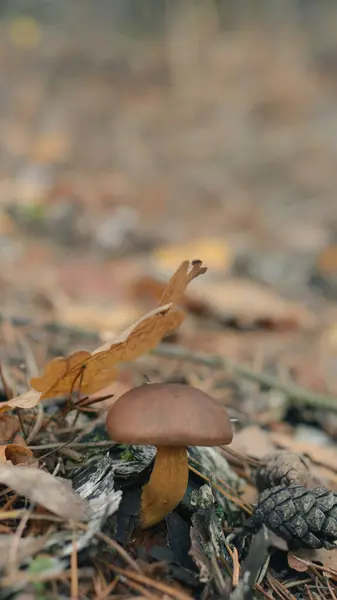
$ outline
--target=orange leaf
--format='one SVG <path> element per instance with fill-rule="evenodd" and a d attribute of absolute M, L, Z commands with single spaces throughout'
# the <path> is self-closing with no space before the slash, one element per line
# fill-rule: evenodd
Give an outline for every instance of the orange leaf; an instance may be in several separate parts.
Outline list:
<path fill-rule="evenodd" d="M 116 379 L 117 371 L 114 367 L 119 363 L 134 360 L 155 347 L 160 342 L 162 338 L 180 325 L 184 317 L 183 311 L 177 310 L 164 314 L 160 313 L 141 322 L 137 326 L 124 341 L 112 344 L 109 348 L 100 352 L 95 351 L 85 362 L 85 367 L 80 374 L 82 364 L 74 367 L 68 371 L 47 390 L 40 397 L 44 399 L 68 394 L 70 390 L 80 390 L 85 395 L 97 392 Z"/>
<path fill-rule="evenodd" d="M 34 456 L 32 451 L 27 447 L 23 445 L 19 444 L 8 444 L 5 448 L 5 453 L 7 460 L 11 461 L 15 465 L 24 464 L 30 461 Z"/>
<path fill-rule="evenodd" d="M 113 367 L 116 363 L 134 359 L 131 349 L 134 345 L 132 336 L 140 328 L 139 340 L 145 323 L 148 328 L 148 333 L 155 323 L 167 313 L 171 305 L 166 306 L 157 308 L 141 318 L 132 326 L 120 334 L 116 340 L 105 344 L 96 349 L 92 354 L 82 351 L 76 353 L 65 359 L 55 359 L 46 366 L 44 376 L 31 380 L 31 385 L 36 385 L 36 379 L 41 390 L 42 384 L 49 385 L 42 394 L 41 399 L 68 395 L 70 391 L 80 391 L 85 395 L 93 393 L 102 389 L 116 378 L 117 372 Z M 130 342 L 130 353 L 125 358 L 125 349 Z M 55 363 L 55 372 L 50 366 Z M 62 370 L 58 367 L 62 360 Z M 171 321 L 166 327 L 172 326 Z"/>
<path fill-rule="evenodd" d="M 5 414 L 0 415 L 0 444 L 2 444 L 10 441 L 13 437 L 21 428 L 19 420 L 17 416 Z"/>
<path fill-rule="evenodd" d="M 73 391 L 80 391 L 84 394 L 92 394 L 104 388 L 116 378 L 117 374 L 115 367 L 118 363 L 137 359 L 141 355 L 150 351 L 167 335 L 179 327 L 185 317 L 185 313 L 174 306 L 190 281 L 206 271 L 201 261 L 195 261 L 190 265 L 189 261 L 184 261 L 171 279 L 163 295 L 159 306 L 142 317 L 119 335 L 109 342 L 98 348 L 91 354 L 85 351 L 79 351 L 66 358 L 53 359 L 46 367 L 42 377 L 32 378 L 30 383 L 33 388 L 41 392 L 41 399 L 66 395 Z"/>
<path fill-rule="evenodd" d="M 9 460 L 13 465 L 24 464 L 30 461 L 34 456 L 31 450 L 25 446 L 20 444 L 9 444 L 5 445 L 0 445 L 0 464 L 6 464 Z"/>
<path fill-rule="evenodd" d="M 80 374 L 80 368 L 91 355 L 89 351 L 79 351 L 72 354 L 67 358 L 63 358 L 61 357 L 55 358 L 46 365 L 44 374 L 40 377 L 31 378 L 30 383 L 32 387 L 38 391 L 43 392 L 51 381 L 57 381 L 63 377 L 68 372 L 75 367 Z"/>
<path fill-rule="evenodd" d="M 191 270 L 189 261 L 184 261 L 180 266 L 176 272 L 171 278 L 165 291 L 164 292 L 160 302 L 161 306 L 169 302 L 177 302 L 180 298 L 189 283 L 194 279 L 207 271 L 207 267 L 202 267 L 202 261 L 198 260 L 194 260 L 191 264 Z"/>

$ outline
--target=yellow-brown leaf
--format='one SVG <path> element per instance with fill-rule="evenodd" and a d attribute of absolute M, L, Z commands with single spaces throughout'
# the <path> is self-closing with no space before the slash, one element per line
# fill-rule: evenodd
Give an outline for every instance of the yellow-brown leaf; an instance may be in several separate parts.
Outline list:
<path fill-rule="evenodd" d="M 32 378 L 30 383 L 33 388 L 41 393 L 41 399 L 66 395 L 73 391 L 79 391 L 83 394 L 92 394 L 102 389 L 115 380 L 117 373 L 115 367 L 118 363 L 134 360 L 153 349 L 164 337 L 179 327 L 185 316 L 184 312 L 174 306 L 190 282 L 207 270 L 198 259 L 190 264 L 188 260 L 181 264 L 176 273 L 172 276 L 157 308 L 147 313 L 114 339 L 95 350 L 92 354 L 86 351 L 79 351 L 66 358 L 56 358 L 46 365 L 44 373 L 41 377 Z"/>

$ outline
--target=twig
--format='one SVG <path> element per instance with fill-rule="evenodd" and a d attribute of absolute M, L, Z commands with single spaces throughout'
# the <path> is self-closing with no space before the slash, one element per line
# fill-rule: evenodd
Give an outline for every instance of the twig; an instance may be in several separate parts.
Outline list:
<path fill-rule="evenodd" d="M 78 600 L 79 595 L 79 591 L 78 568 L 78 559 L 77 546 L 76 541 L 74 535 L 73 544 L 73 549 L 71 555 L 70 561 L 71 571 L 71 600 Z"/>
<path fill-rule="evenodd" d="M 127 552 L 123 547 L 114 540 L 102 532 L 96 532 L 94 536 L 104 542 L 114 550 L 134 571 L 140 575 L 142 574 L 142 570 L 138 564 Z M 87 531 L 87 526 L 84 524 L 76 523 L 81 528 Z"/>
<path fill-rule="evenodd" d="M 40 402 L 35 408 L 36 412 L 36 418 L 34 424 L 30 430 L 27 435 L 27 439 L 26 440 L 27 444 L 31 443 L 37 435 L 41 428 L 43 424 L 44 416 L 44 410 L 43 406 Z"/>
<path fill-rule="evenodd" d="M 233 572 L 232 581 L 233 587 L 237 587 L 239 583 L 240 567 L 240 566 L 237 548 L 234 545 L 233 550 L 233 554 L 232 558 L 233 562 Z"/>
<path fill-rule="evenodd" d="M 192 600 L 192 597 L 184 592 L 170 586 L 164 583 L 150 578 L 142 574 L 129 571 L 116 566 L 117 565 L 109 565 L 109 568 L 115 572 L 128 578 L 138 583 L 142 583 L 162 592 L 167 595 L 177 599 L 175 600 Z"/>
<path fill-rule="evenodd" d="M 70 441 L 69 443 L 64 442 L 62 443 L 58 442 L 50 443 L 39 445 L 29 445 L 29 449 L 37 451 L 38 450 L 59 449 L 65 447 L 76 449 L 97 448 L 108 448 L 117 444 L 115 442 L 106 440 L 107 441 L 89 442 L 74 442 Z"/>
<path fill-rule="evenodd" d="M 328 579 L 328 577 L 326 581 L 327 586 L 329 589 L 329 590 L 332 600 L 337 600 L 337 598 L 334 592 L 331 584 Z"/>
<path fill-rule="evenodd" d="M 196 352 L 176 345 L 162 343 L 152 351 L 152 355 L 161 356 L 167 358 L 186 360 L 196 364 L 199 364 L 215 368 L 221 368 L 225 370 L 230 371 L 242 378 L 259 383 L 269 388 L 277 389 L 283 392 L 287 397 L 290 402 L 296 405 L 307 405 L 317 409 L 328 410 L 333 412 L 337 412 L 337 398 L 332 396 L 315 392 L 301 387 L 291 382 L 284 382 L 266 373 L 255 371 L 246 365 L 237 363 L 225 357 Z"/>
<path fill-rule="evenodd" d="M 114 591 L 117 584 L 119 580 L 119 577 L 117 576 L 109 583 L 111 584 L 106 584 L 106 586 L 104 590 L 98 595 L 95 596 L 94 600 L 105 600 L 107 596 L 109 596 L 110 593 Z"/>
<path fill-rule="evenodd" d="M 264 563 L 267 556 L 270 543 L 267 530 L 264 526 L 253 538 L 248 555 L 245 559 L 242 565 L 242 575 L 235 589 L 230 595 L 230 600 L 253 600 L 253 589 L 256 584 L 256 580 L 259 572 Z M 229 548 L 228 544 L 226 544 L 227 549 L 231 556 L 233 563 L 233 575 L 232 579 L 234 585 L 234 578 L 239 567 L 238 562 L 238 558 Z"/>
<path fill-rule="evenodd" d="M 134 582 L 125 576 L 124 577 L 125 581 L 127 581 L 127 585 L 133 590 L 139 592 L 141 592 L 143 596 L 144 597 L 148 600 L 159 600 L 159 597 L 151 592 L 150 592 L 143 586 L 139 584 Z"/>

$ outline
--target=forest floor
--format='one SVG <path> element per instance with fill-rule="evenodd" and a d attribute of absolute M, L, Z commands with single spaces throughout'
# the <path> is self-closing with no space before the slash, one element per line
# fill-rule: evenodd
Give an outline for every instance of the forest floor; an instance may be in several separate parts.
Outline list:
<path fill-rule="evenodd" d="M 137 597 L 250 599 L 254 582 L 256 597 L 291 599 L 337 596 L 337 549 L 302 550 L 302 562 L 278 538 L 261 552 L 261 564 L 247 566 L 247 548 L 231 546 L 225 537 L 250 514 L 258 496 L 256 468 L 271 452 L 287 451 L 310 458 L 310 488 L 322 486 L 337 494 L 337 223 L 336 72 L 328 59 L 315 62 L 299 32 L 273 37 L 257 32 L 220 35 L 211 19 L 198 31 L 198 41 L 179 26 L 164 41 L 129 42 L 111 37 L 108 31 L 95 32 L 100 44 L 88 45 L 85 31 L 68 37 L 20 22 L 4 26 L 0 42 L 0 356 L 3 410 L 0 414 L 0 460 L 3 464 L 0 518 L 3 549 L 11 542 L 9 556 L 2 552 L 0 598 L 122 598 Z M 83 525 L 65 519 L 64 504 L 56 505 L 58 493 L 70 503 L 75 501 L 68 488 L 57 489 L 22 472 L 21 484 L 4 470 L 21 465 L 37 465 L 57 481 L 84 476 L 94 459 L 117 461 L 103 430 L 107 407 L 126 391 L 143 383 L 178 381 L 197 387 L 224 403 L 233 422 L 234 441 L 218 455 L 227 460 L 228 477 L 191 464 L 199 489 L 202 481 L 222 487 L 228 513 L 221 522 L 224 544 L 208 556 L 194 528 L 193 564 L 183 564 L 174 553 L 187 531 L 179 529 L 174 547 L 162 527 L 123 547 L 102 517 Z M 30 389 L 29 379 L 40 375 L 51 359 L 83 350 L 90 351 L 111 339 L 154 308 L 167 282 L 183 261 L 198 259 L 208 268 L 205 274 L 190 283 L 178 302 L 187 312 L 183 324 L 152 352 L 122 365 L 115 381 L 74 404 L 50 397 L 27 409 L 5 403 Z M 248 591 L 240 587 L 244 572 L 256 571 Z M 119 495 L 113 490 L 111 515 L 118 520 Z M 90 543 L 75 536 L 87 528 Z M 163 545 L 168 553 L 150 553 Z M 47 497 L 31 492 L 34 486 Z M 18 39 L 17 30 L 28 36 Z"/>

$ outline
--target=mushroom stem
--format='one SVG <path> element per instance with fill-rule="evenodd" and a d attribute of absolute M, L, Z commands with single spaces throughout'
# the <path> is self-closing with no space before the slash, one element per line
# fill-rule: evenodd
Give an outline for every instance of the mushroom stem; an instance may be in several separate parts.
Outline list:
<path fill-rule="evenodd" d="M 141 502 L 140 525 L 142 529 L 148 528 L 158 523 L 179 504 L 185 493 L 188 481 L 188 459 L 186 447 L 172 447 L 162 446 L 157 448 L 154 466 L 149 481 L 143 488 Z"/>

